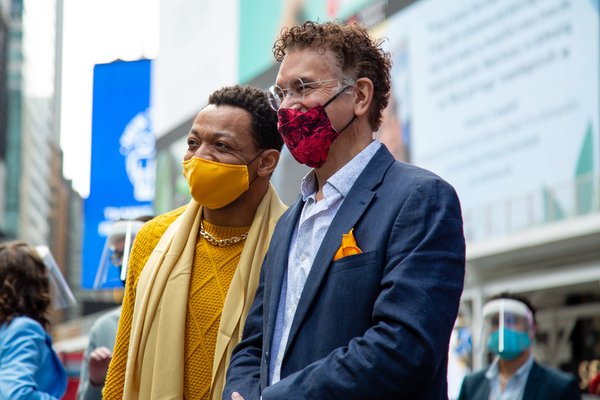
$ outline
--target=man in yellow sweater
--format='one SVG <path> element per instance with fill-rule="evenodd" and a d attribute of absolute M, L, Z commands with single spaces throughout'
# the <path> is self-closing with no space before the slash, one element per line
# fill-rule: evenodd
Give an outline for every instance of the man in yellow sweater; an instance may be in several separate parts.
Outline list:
<path fill-rule="evenodd" d="M 241 338 L 244 323 L 258 285 L 261 265 L 277 220 L 286 209 L 268 180 L 278 163 L 283 141 L 277 129 L 277 115 L 270 107 L 266 94 L 258 89 L 239 85 L 218 90 L 209 97 L 208 105 L 198 114 L 188 136 L 188 148 L 184 155 L 184 172 L 193 198 L 187 206 L 160 216 L 145 224 L 137 235 L 130 257 L 126 289 L 114 352 L 103 393 L 105 399 L 220 399 L 231 352 Z"/>

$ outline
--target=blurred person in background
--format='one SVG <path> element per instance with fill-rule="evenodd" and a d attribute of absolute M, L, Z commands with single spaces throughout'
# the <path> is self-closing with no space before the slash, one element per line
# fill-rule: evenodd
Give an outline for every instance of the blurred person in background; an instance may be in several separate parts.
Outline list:
<path fill-rule="evenodd" d="M 581 400 L 581 393 L 576 380 L 572 375 L 534 362 L 532 351 L 536 330 L 535 309 L 527 298 L 515 293 L 505 292 L 492 298 L 483 308 L 484 330 L 481 339 L 492 353 L 497 354 L 490 367 L 467 376 L 463 382 L 459 400 Z"/>
<path fill-rule="evenodd" d="M 92 326 L 90 332 L 90 340 L 81 365 L 80 380 L 77 396 L 78 400 L 92 400 L 101 399 L 104 385 L 116 339 L 118 324 L 122 307 L 119 306 L 100 317 Z M 123 265 L 125 253 L 129 254 L 132 244 L 137 233 L 144 223 L 152 219 L 152 216 L 143 216 L 132 220 L 121 220 L 113 222 L 101 259 L 98 274 L 103 277 L 106 268 L 119 268 L 119 277 L 126 277 L 127 265 Z"/>
<path fill-rule="evenodd" d="M 338 22 L 315 23 L 308 20 L 301 25 L 283 29 L 274 47 L 275 58 L 281 63 L 275 85 L 268 89 L 272 107 L 278 112 L 279 130 L 290 152 L 298 162 L 313 168 L 303 179 L 299 198 L 279 220 L 263 266 L 260 285 L 245 325 L 243 340 L 232 355 L 223 399 L 269 400 L 274 399 L 318 400 L 331 399 L 447 399 L 447 371 L 449 339 L 458 311 L 464 280 L 465 246 L 460 205 L 454 188 L 433 173 L 396 160 L 386 147 L 372 136 L 378 130 L 390 95 L 390 56 L 363 26 Z"/>
<path fill-rule="evenodd" d="M 105 399 L 220 399 L 230 354 L 241 338 L 243 326 L 258 284 L 261 265 L 277 220 L 286 209 L 268 180 L 278 163 L 283 141 L 277 130 L 277 116 L 269 105 L 266 93 L 253 87 L 236 85 L 215 91 L 209 98 L 207 106 L 198 114 L 188 135 L 188 147 L 183 157 L 183 169 L 193 198 L 187 206 L 157 217 L 146 224 L 138 233 L 131 254 L 122 312 L 115 348 L 103 394 Z"/>
<path fill-rule="evenodd" d="M 51 338 L 46 330 L 49 325 L 47 313 L 52 301 L 50 290 L 50 283 L 44 262 L 36 250 L 24 242 L 15 241 L 0 244 L 0 399 L 41 399 L 46 400 L 62 398 L 67 386 L 67 373 L 53 349 Z"/>

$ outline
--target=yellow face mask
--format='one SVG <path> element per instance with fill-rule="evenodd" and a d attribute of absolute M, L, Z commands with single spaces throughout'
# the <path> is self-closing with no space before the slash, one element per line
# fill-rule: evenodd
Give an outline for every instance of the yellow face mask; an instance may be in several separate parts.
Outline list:
<path fill-rule="evenodd" d="M 191 159 L 183 162 L 183 174 L 186 178 L 188 182 L 192 196 L 196 202 L 210 209 L 219 209 L 229 204 L 235 200 L 248 189 L 250 185 L 247 165 L 240 165 L 224 164 L 195 157 Z M 258 158 L 258 156 L 248 164 L 248 165 Z"/>

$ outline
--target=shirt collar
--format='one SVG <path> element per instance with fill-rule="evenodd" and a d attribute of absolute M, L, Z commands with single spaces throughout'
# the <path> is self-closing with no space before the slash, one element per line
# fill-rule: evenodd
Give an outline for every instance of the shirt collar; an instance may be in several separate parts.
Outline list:
<path fill-rule="evenodd" d="M 485 376 L 488 380 L 497 379 L 499 372 L 498 361 L 499 363 L 500 356 L 496 356 L 485 374 Z M 521 377 L 528 374 L 532 366 L 534 361 L 533 354 L 530 352 L 530 356 L 526 362 L 522 365 L 517 370 L 513 376 Z"/>
<path fill-rule="evenodd" d="M 358 177 L 375 154 L 380 149 L 381 143 L 376 139 L 350 161 L 328 179 L 327 183 L 324 186 L 324 194 L 326 198 L 333 193 L 338 192 L 345 197 L 349 192 Z M 301 186 L 303 201 L 305 201 L 310 197 L 314 197 L 318 190 L 318 183 L 315 170 L 313 169 L 303 178 Z"/>

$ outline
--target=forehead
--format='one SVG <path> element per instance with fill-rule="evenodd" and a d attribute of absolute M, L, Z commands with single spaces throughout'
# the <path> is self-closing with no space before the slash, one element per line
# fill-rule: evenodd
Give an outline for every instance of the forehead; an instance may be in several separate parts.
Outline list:
<path fill-rule="evenodd" d="M 334 56 L 332 51 L 322 47 L 313 46 L 308 48 L 298 49 L 291 49 L 282 62 L 277 77 L 277 84 L 286 84 L 288 80 L 294 77 L 298 77 L 312 81 L 317 81 L 338 78 L 338 73 Z"/>
<path fill-rule="evenodd" d="M 199 113 L 194 121 L 192 129 L 201 134 L 225 134 L 234 138 L 238 141 L 243 142 L 247 140 L 252 140 L 252 133 L 251 135 L 252 123 L 251 116 L 249 112 L 241 108 L 227 105 L 208 105 Z"/>
<path fill-rule="evenodd" d="M 512 325 L 529 325 L 526 317 L 517 314 L 509 313 L 504 313 L 504 323 Z M 492 325 L 497 326 L 500 321 L 500 314 L 493 314 L 489 317 Z"/>

